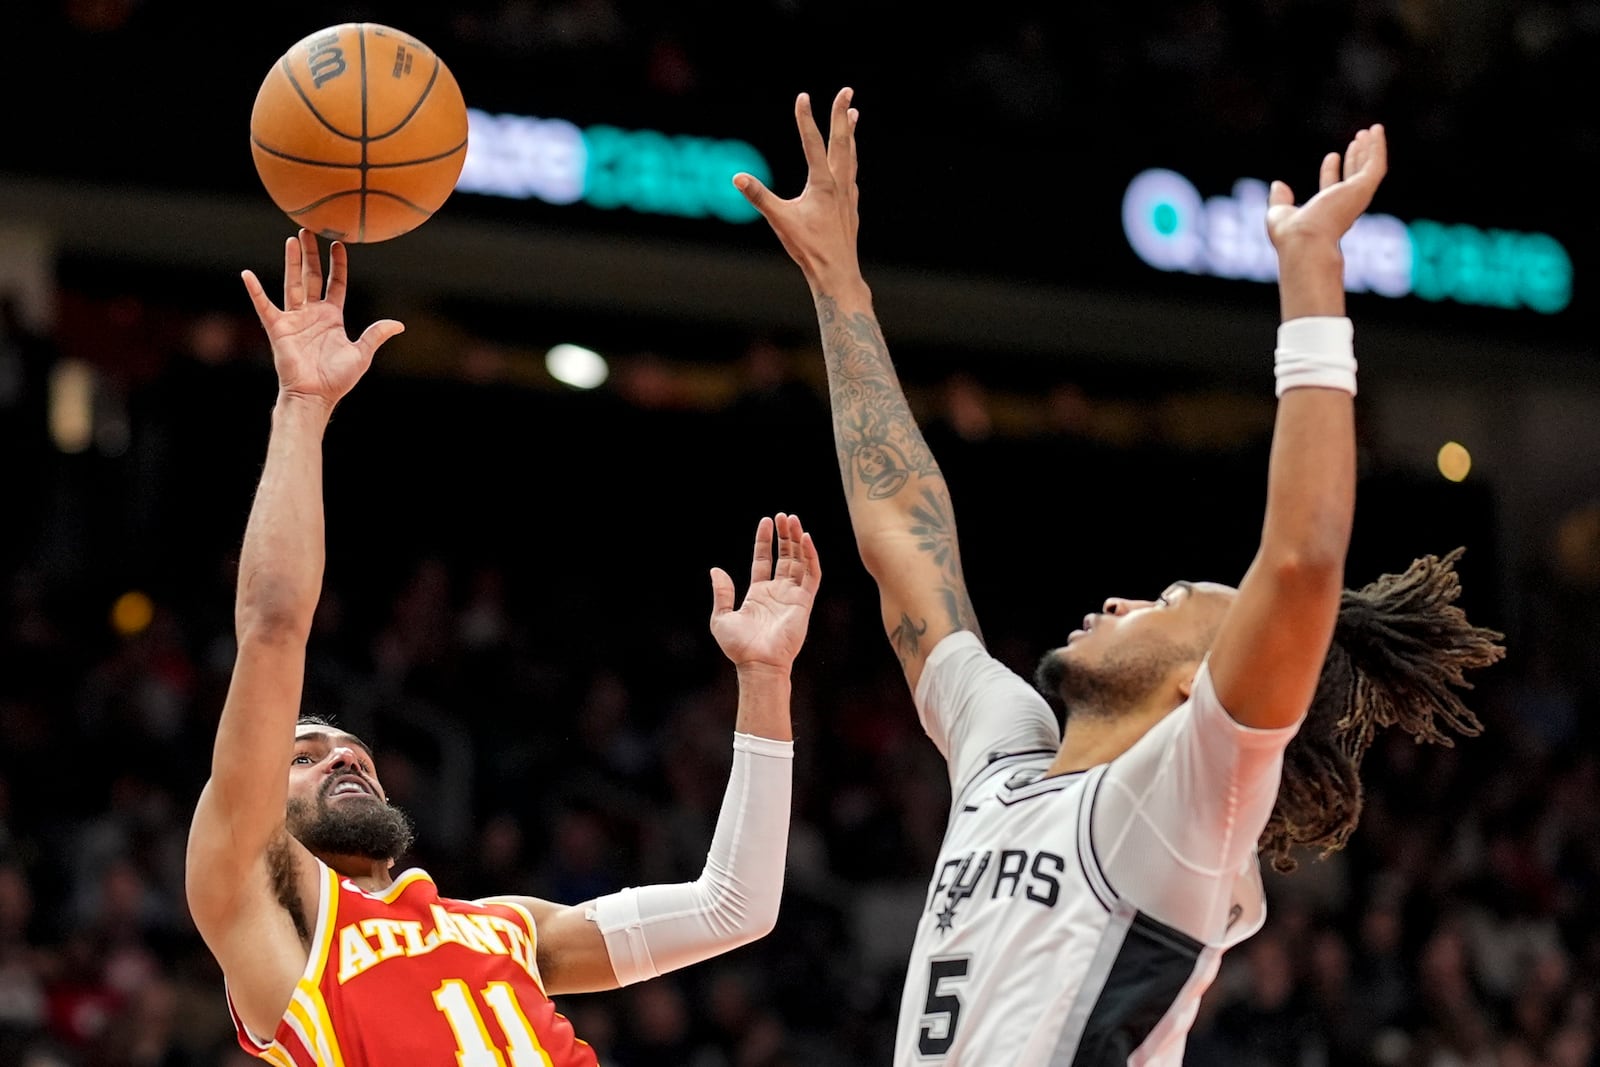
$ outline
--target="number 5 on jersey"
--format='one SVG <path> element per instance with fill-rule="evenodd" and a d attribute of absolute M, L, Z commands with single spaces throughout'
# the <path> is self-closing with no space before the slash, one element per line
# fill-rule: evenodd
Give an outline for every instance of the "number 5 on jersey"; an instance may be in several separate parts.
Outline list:
<path fill-rule="evenodd" d="M 489 982 L 480 993 L 481 999 L 491 1010 L 508 1043 L 505 1056 L 493 1043 L 482 1014 L 465 981 L 447 978 L 433 994 L 435 1005 L 445 1016 L 456 1037 L 458 1048 L 457 1059 L 459 1067 L 552 1067 L 552 1061 L 539 1042 L 510 985 L 503 981 Z"/>
<path fill-rule="evenodd" d="M 934 957 L 930 962 L 925 1005 L 919 1032 L 918 1050 L 921 1055 L 930 1058 L 944 1057 L 954 1042 L 962 1006 L 958 990 L 966 982 L 970 958 L 966 956 Z"/>

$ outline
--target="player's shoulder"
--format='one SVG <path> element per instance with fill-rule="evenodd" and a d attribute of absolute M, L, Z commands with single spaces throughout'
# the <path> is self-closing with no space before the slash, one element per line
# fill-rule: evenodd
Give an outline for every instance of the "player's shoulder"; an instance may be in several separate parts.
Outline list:
<path fill-rule="evenodd" d="M 1022 672 L 993 653 L 973 631 L 957 630 L 943 637 L 927 655 L 913 691 L 913 697 L 919 708 L 933 702 L 983 700 L 1001 700 L 1010 705 L 1032 709 L 1042 717 L 1056 718 L 1044 698 Z"/>

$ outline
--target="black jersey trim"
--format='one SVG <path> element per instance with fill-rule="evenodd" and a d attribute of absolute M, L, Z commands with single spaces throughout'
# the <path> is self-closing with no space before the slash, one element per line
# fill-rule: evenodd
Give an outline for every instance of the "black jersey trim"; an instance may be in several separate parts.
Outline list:
<path fill-rule="evenodd" d="M 1070 1010 L 1048 1067 L 1124 1067 L 1173 1011 L 1200 964 L 1204 948 L 1201 942 L 1124 904 L 1118 904 L 1087 974 L 1081 992 Z"/>
<path fill-rule="evenodd" d="M 1042 748 L 992 754 L 986 764 L 976 772 L 956 793 L 952 800 L 952 811 L 956 810 L 974 788 L 991 777 L 994 773 L 1011 765 L 1012 761 L 1047 754 L 1056 754 L 1054 749 Z"/>
<path fill-rule="evenodd" d="M 1106 878 L 1097 858 L 1093 853 L 1092 828 L 1093 809 L 1092 803 L 1105 774 L 1105 766 L 1094 769 L 1095 778 L 1087 784 L 1080 795 L 1077 818 L 1076 849 L 1078 861 L 1086 884 L 1097 901 L 1109 912 L 1114 910 L 1120 899 Z"/>
<path fill-rule="evenodd" d="M 1089 850 L 1089 856 L 1104 886 L 1114 899 L 1121 900 L 1121 896 L 1110 881 L 1109 877 L 1099 857 L 1094 837 L 1094 828 L 1098 799 L 1106 777 L 1104 772 L 1094 783 L 1088 800 L 1089 810 L 1086 831 L 1086 839 Z"/>
<path fill-rule="evenodd" d="M 1073 778 L 1066 776 L 1053 776 L 1039 781 L 1033 782 L 1014 791 L 1010 791 L 1010 796 L 1002 794 L 995 797 L 1002 805 L 1008 807 L 1043 796 L 1059 792 L 1074 783 Z"/>

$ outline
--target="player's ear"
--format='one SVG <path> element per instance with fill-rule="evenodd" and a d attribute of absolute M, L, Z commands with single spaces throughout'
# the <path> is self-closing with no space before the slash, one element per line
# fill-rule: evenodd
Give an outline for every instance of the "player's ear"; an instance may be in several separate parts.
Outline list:
<path fill-rule="evenodd" d="M 1179 673 L 1178 682 L 1178 687 L 1182 700 L 1187 700 L 1191 697 L 1195 680 L 1200 666 L 1199 662 L 1185 664 Z"/>

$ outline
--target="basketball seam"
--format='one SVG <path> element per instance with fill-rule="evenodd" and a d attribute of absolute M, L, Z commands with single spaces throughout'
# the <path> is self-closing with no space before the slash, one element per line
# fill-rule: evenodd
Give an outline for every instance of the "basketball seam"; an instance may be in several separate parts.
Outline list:
<path fill-rule="evenodd" d="M 309 97 L 294 75 L 288 53 L 279 60 L 284 74 L 294 92 L 302 101 L 312 116 L 328 130 L 338 136 L 347 140 L 357 141 L 362 140 L 340 130 L 325 117 Z"/>
<path fill-rule="evenodd" d="M 369 110 L 367 71 L 367 45 L 366 40 L 367 24 L 363 23 L 356 28 L 360 48 L 361 126 L 361 143 L 360 198 L 358 210 L 357 237 L 358 243 L 365 240 L 367 220 L 367 182 Z"/>
<path fill-rule="evenodd" d="M 252 136 L 251 143 L 266 154 L 287 162 L 338 169 L 386 170 L 426 164 L 444 160 L 463 151 L 469 142 L 464 140 L 456 145 L 435 155 L 377 163 L 347 163 L 297 156 L 269 146 Z"/>
<path fill-rule="evenodd" d="M 434 69 L 430 77 L 429 82 L 411 108 L 394 126 L 384 132 L 366 135 L 368 140 L 376 141 L 393 136 L 403 130 L 417 114 L 427 100 L 437 82 L 441 65 L 439 58 L 435 54 L 434 58 Z"/>
<path fill-rule="evenodd" d="M 376 190 L 363 191 L 359 189 L 349 189 L 325 195 L 306 205 L 285 212 L 292 216 L 302 215 L 335 200 L 355 195 L 379 198 L 396 202 L 426 216 L 430 214 L 425 208 L 404 196 L 385 190 Z"/>

